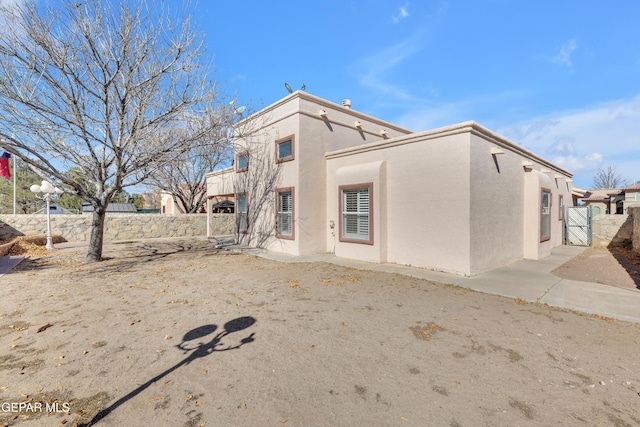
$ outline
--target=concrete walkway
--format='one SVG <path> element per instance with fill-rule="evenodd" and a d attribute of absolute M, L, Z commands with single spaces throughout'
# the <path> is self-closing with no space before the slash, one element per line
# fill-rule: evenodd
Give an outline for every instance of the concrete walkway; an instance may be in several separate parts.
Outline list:
<path fill-rule="evenodd" d="M 400 274 L 441 283 L 454 285 L 480 292 L 549 305 L 632 322 L 640 322 L 640 291 L 620 288 L 600 284 L 563 279 L 553 275 L 551 271 L 583 252 L 587 248 L 575 246 L 561 246 L 553 249 L 550 256 L 541 260 L 522 260 L 500 268 L 472 277 L 463 277 L 451 274 L 388 263 L 378 264 L 336 257 L 331 254 L 321 254 L 309 256 L 293 256 L 256 249 L 230 246 L 231 250 L 247 253 L 283 262 L 326 262 L 359 269 Z"/>
<path fill-rule="evenodd" d="M 18 256 L 0 256 L 0 277 L 7 273 L 19 263 L 24 259 L 24 257 Z"/>

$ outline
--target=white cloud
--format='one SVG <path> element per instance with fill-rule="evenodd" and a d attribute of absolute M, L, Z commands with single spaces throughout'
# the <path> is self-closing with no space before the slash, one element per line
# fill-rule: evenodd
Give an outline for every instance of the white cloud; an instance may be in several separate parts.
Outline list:
<path fill-rule="evenodd" d="M 393 45 L 373 54 L 354 65 L 354 69 L 363 70 L 363 74 L 360 78 L 360 83 L 368 88 L 376 91 L 377 93 L 405 100 L 413 97 L 410 92 L 400 88 L 398 85 L 388 82 L 386 74 L 399 65 L 408 58 L 421 50 L 425 41 L 425 36 L 424 31 L 418 29 L 413 35 L 397 44 Z"/>
<path fill-rule="evenodd" d="M 550 160 L 555 164 L 575 174 L 582 172 L 591 172 L 600 168 L 603 162 L 603 156 L 599 153 L 592 153 L 578 157 L 570 155 L 568 156 L 560 156 L 554 157 Z"/>
<path fill-rule="evenodd" d="M 572 61 L 571 57 L 573 52 L 578 48 L 577 42 L 574 37 L 563 44 L 558 54 L 552 58 L 552 61 L 559 64 L 564 65 L 570 68 L 572 67 Z"/>
<path fill-rule="evenodd" d="M 392 19 L 393 23 L 397 24 L 398 23 L 405 18 L 409 16 L 409 13 L 407 9 L 408 5 L 403 6 L 405 7 L 400 7 L 397 15 L 392 16 Z"/>
<path fill-rule="evenodd" d="M 640 174 L 640 95 L 631 99 L 614 101 L 591 106 L 575 111 L 563 111 L 536 118 L 514 125 L 496 129 L 497 132 L 543 157 L 574 173 L 576 185 L 590 187 L 594 173 L 601 167 L 608 165 L 617 167 L 621 174 L 634 179 Z"/>

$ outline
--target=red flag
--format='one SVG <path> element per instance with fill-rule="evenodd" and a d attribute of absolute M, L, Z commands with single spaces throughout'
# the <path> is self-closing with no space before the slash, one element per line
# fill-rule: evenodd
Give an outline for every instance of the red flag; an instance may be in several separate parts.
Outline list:
<path fill-rule="evenodd" d="M 3 178 L 10 179 L 11 177 L 11 173 L 9 165 L 9 160 L 10 156 L 9 154 L 5 152 L 1 157 L 0 155 L 0 176 L 5 177 Z"/>

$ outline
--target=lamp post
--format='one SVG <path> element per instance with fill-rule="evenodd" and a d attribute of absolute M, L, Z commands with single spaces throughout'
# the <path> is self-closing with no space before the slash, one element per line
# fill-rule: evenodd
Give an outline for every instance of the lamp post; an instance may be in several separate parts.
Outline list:
<path fill-rule="evenodd" d="M 52 184 L 45 180 L 43 180 L 40 186 L 36 184 L 31 186 L 30 189 L 36 196 L 36 198 L 46 201 L 47 227 L 46 237 L 47 241 L 46 245 L 46 249 L 50 250 L 54 249 L 52 238 L 50 216 L 50 201 L 53 194 L 59 194 L 64 192 L 58 188 L 53 186 Z M 41 196 L 37 195 L 42 192 Z"/>

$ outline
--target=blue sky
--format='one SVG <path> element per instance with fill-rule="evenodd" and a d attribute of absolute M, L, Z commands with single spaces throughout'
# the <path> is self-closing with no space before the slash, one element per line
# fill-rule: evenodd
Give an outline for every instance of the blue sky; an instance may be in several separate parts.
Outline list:
<path fill-rule="evenodd" d="M 418 1 L 364 0 L 282 1 L 236 1 L 201 0 L 193 6 L 198 27 L 205 33 L 209 53 L 214 55 L 215 78 L 254 110 L 286 96 L 285 81 L 297 90 L 305 83 L 307 92 L 338 103 L 346 97 L 352 100 L 354 109 L 417 131 L 469 120 L 476 121 L 574 173 L 574 185 L 590 189 L 594 173 L 601 167 L 615 166 L 620 174 L 636 182 L 640 177 L 640 2 L 629 0 L 610 2 L 590 0 L 536 1 L 486 0 Z"/>

